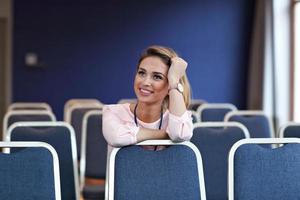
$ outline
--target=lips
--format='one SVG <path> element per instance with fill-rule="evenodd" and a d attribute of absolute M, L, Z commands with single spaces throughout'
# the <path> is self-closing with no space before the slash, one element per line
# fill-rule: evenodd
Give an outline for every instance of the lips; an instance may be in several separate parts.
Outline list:
<path fill-rule="evenodd" d="M 153 91 L 142 88 L 139 88 L 140 94 L 144 96 L 148 96 L 152 94 L 153 92 Z"/>

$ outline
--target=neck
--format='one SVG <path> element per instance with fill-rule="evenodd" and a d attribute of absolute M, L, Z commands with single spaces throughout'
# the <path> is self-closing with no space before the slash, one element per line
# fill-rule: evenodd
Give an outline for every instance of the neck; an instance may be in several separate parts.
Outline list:
<path fill-rule="evenodd" d="M 161 116 L 162 108 L 162 103 L 152 104 L 147 104 L 140 102 L 139 102 L 137 106 L 136 112 L 137 118 L 138 118 L 144 122 L 149 123 L 159 120 Z"/>

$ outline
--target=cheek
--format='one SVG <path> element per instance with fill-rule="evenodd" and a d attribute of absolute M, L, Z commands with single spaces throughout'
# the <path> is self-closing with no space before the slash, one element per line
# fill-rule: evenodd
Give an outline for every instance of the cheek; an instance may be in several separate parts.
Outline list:
<path fill-rule="evenodd" d="M 162 93 L 168 93 L 168 82 L 166 81 L 162 83 L 157 86 L 157 89 Z"/>

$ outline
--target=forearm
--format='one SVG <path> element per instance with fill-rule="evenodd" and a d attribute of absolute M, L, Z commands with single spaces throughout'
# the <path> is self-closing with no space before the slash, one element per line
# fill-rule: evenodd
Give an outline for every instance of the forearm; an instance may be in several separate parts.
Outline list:
<path fill-rule="evenodd" d="M 136 136 L 137 140 L 137 142 L 141 142 L 146 140 L 157 139 L 169 139 L 169 137 L 165 130 L 161 130 L 149 129 L 140 127 L 138 132 Z"/>
<path fill-rule="evenodd" d="M 177 89 L 171 89 L 169 92 L 169 112 L 174 115 L 179 117 L 183 115 L 186 111 L 186 108 L 183 96 Z"/>

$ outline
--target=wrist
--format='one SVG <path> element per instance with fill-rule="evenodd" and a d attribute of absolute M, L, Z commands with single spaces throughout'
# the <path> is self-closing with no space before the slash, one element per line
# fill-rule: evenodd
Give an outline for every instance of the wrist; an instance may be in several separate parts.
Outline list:
<path fill-rule="evenodd" d="M 178 83 L 179 83 L 179 80 L 177 79 L 169 79 L 169 89 L 176 88 Z"/>

